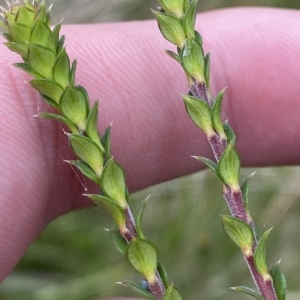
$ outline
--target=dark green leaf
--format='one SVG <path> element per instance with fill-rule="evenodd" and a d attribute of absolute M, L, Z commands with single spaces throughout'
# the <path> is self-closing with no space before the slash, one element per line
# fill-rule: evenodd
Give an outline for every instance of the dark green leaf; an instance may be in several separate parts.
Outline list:
<path fill-rule="evenodd" d="M 215 100 L 212 109 L 212 121 L 214 129 L 215 129 L 223 140 L 227 140 L 227 138 L 226 134 L 224 130 L 223 124 L 221 118 L 221 112 L 223 96 L 225 91 L 225 89 L 221 90 L 223 91 L 220 91 Z"/>
<path fill-rule="evenodd" d="M 223 123 L 224 130 L 227 137 L 227 140 L 228 144 L 231 143 L 235 144 L 236 140 L 236 138 L 235 134 L 233 130 L 229 124 L 227 120 Z"/>
<path fill-rule="evenodd" d="M 241 190 L 243 198 L 245 208 L 248 212 L 249 195 L 250 181 L 255 173 L 254 171 L 253 173 L 246 177 L 246 178 L 242 184 L 241 186 Z"/>
<path fill-rule="evenodd" d="M 285 300 L 286 296 L 286 289 L 287 289 L 286 285 L 286 281 L 285 277 L 280 268 L 280 261 L 273 266 L 269 272 L 273 280 L 273 284 L 275 289 L 278 300 Z"/>
<path fill-rule="evenodd" d="M 169 50 L 166 50 L 165 53 L 176 61 L 181 64 L 181 61 L 180 56 L 173 52 Z"/>
<path fill-rule="evenodd" d="M 49 49 L 50 47 L 53 51 L 57 52 L 57 47 L 59 40 L 59 36 L 61 27 L 61 23 L 57 25 L 56 25 L 53 30 L 51 34 L 51 36 L 49 40 Z"/>
<path fill-rule="evenodd" d="M 113 229 L 108 231 L 112 234 L 111 235 L 112 239 L 115 246 L 119 253 L 120 252 L 122 254 L 126 254 L 127 247 L 128 245 L 126 241 L 122 235 L 121 235 L 119 230 Z"/>
<path fill-rule="evenodd" d="M 149 198 L 148 196 L 143 202 L 140 209 L 137 219 L 137 223 L 136 227 L 138 236 L 140 238 L 145 239 L 145 237 L 142 231 L 142 221 L 144 210 L 147 204 L 147 202 Z"/>
<path fill-rule="evenodd" d="M 195 158 L 199 161 L 202 162 L 212 170 L 218 175 L 217 164 L 213 161 L 207 158 L 199 156 L 192 156 Z"/>
<path fill-rule="evenodd" d="M 127 256 L 129 261 L 134 268 L 145 276 L 149 284 L 152 284 L 156 282 L 157 257 L 157 253 L 154 247 L 148 242 L 138 238 L 132 240 L 127 249 Z"/>
<path fill-rule="evenodd" d="M 26 63 L 14 63 L 13 65 L 18 68 L 29 74 L 37 79 L 42 79 L 42 77 L 38 74 Z"/>
<path fill-rule="evenodd" d="M 141 285 L 137 283 L 132 281 L 126 280 L 127 281 L 119 282 L 119 284 L 122 284 L 124 286 L 129 287 L 133 290 L 141 294 L 143 295 L 141 296 L 148 298 L 146 299 L 155 300 L 154 296 L 148 291 L 144 289 Z"/>
<path fill-rule="evenodd" d="M 173 287 L 173 284 L 171 284 L 168 288 L 163 297 L 162 300 L 182 300 L 182 299 L 178 291 L 178 290 Z"/>
<path fill-rule="evenodd" d="M 53 68 L 53 77 L 55 81 L 65 88 L 69 81 L 70 71 L 70 61 L 65 49 L 63 49 L 57 59 Z"/>
<path fill-rule="evenodd" d="M 206 84 L 208 91 L 210 88 L 210 53 L 207 53 L 205 57 L 204 58 L 204 76 Z"/>
<path fill-rule="evenodd" d="M 166 270 L 160 261 L 158 260 L 157 270 L 163 282 L 165 288 L 167 288 L 169 284 L 168 283 L 168 276 Z"/>
<path fill-rule="evenodd" d="M 5 42 L 4 45 L 6 46 L 12 51 L 25 58 L 27 57 L 27 55 L 28 49 L 26 45 L 23 45 L 12 42 Z"/>
<path fill-rule="evenodd" d="M 69 81 L 70 85 L 75 85 L 75 79 L 77 64 L 77 60 L 74 60 L 71 67 L 70 76 Z"/>
<path fill-rule="evenodd" d="M 111 157 L 111 126 L 108 126 L 106 129 L 104 134 L 101 140 L 102 145 L 104 146 L 105 152 L 105 161 L 108 161 Z"/>
<path fill-rule="evenodd" d="M 198 0 L 193 0 L 190 5 L 184 16 L 183 23 L 183 27 L 187 37 L 190 38 L 195 38 L 195 28 L 196 12 Z"/>

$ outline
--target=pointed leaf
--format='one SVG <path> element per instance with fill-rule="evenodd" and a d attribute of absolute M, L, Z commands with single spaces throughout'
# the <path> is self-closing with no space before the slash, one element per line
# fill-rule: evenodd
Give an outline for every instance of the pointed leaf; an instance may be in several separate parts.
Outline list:
<path fill-rule="evenodd" d="M 269 230 L 265 231 L 258 244 L 254 254 L 254 262 L 256 269 L 261 275 L 265 280 L 270 280 L 270 273 L 269 275 L 266 259 L 266 247 L 267 239 L 272 229 L 271 227 Z"/>
<path fill-rule="evenodd" d="M 223 91 L 220 91 L 215 100 L 212 109 L 212 121 L 214 129 L 218 132 L 222 140 L 227 140 L 227 138 L 226 134 L 224 130 L 223 124 L 221 118 L 221 112 L 223 96 L 225 91 L 225 89 L 221 90 Z"/>
<path fill-rule="evenodd" d="M 206 102 L 193 96 L 183 95 L 186 110 L 188 114 L 194 123 L 201 129 L 202 129 L 207 136 L 209 138 L 215 135 L 214 131 L 213 130 L 211 117 L 210 113 L 210 109 Z"/>
<path fill-rule="evenodd" d="M 147 204 L 149 197 L 147 197 L 143 202 L 138 215 L 137 219 L 137 223 L 136 227 L 138 236 L 140 238 L 145 239 L 145 237 L 142 231 L 142 226 L 141 226 L 144 210 Z"/>
<path fill-rule="evenodd" d="M 126 254 L 127 247 L 128 245 L 126 241 L 122 235 L 121 235 L 119 230 L 113 229 L 111 230 L 109 230 L 111 234 L 112 239 L 115 246 L 119 253 L 120 252 L 122 254 Z"/>
<path fill-rule="evenodd" d="M 144 297 L 151 300 L 155 300 L 154 296 L 152 294 L 139 284 L 135 282 L 127 280 L 119 283 L 123 285 L 124 286 L 129 287 L 133 290 L 140 293 Z"/>
<path fill-rule="evenodd" d="M 242 184 L 241 186 L 241 190 L 243 198 L 245 208 L 248 212 L 249 193 L 250 185 L 250 181 L 255 173 L 254 171 L 253 173 L 246 177 L 246 178 Z"/>
<path fill-rule="evenodd" d="M 54 52 L 58 53 L 57 51 L 57 47 L 59 40 L 59 36 L 61 27 L 61 23 L 57 25 L 56 25 L 52 31 L 49 41 L 49 48 L 51 48 Z M 75 83 L 71 84 L 74 85 L 74 84 Z"/>
<path fill-rule="evenodd" d="M 201 45 L 196 39 L 192 38 L 187 38 L 184 45 L 183 49 L 181 53 L 181 58 L 182 64 L 186 72 L 198 82 L 205 82 L 204 73 L 205 69 L 204 56 L 203 49 Z"/>
<path fill-rule="evenodd" d="M 59 103 L 59 100 L 61 96 L 63 93 L 63 88 L 57 83 L 53 81 L 45 79 L 36 79 L 30 81 L 31 86 L 37 90 L 39 92 L 44 95 L 45 95 L 50 98 L 57 103 Z"/>
<path fill-rule="evenodd" d="M 100 138 L 98 130 L 98 101 L 96 101 L 91 109 L 87 119 L 87 125 L 86 130 L 87 134 L 89 137 L 91 139 L 99 146 L 103 153 L 105 150 L 100 140 Z"/>
<path fill-rule="evenodd" d="M 136 239 L 132 240 L 127 249 L 127 256 L 129 261 L 134 268 L 145 276 L 149 284 L 152 284 L 156 282 L 157 257 L 157 253 L 154 247 L 148 242 L 138 238 L 134 238 Z"/>
<path fill-rule="evenodd" d="M 203 44 L 203 40 L 202 37 L 199 32 L 195 30 L 195 38 L 197 42 L 201 45 Z M 208 52 L 208 54 L 206 56 L 210 54 Z"/>
<path fill-rule="evenodd" d="M 204 59 L 204 76 L 206 84 L 208 91 L 210 88 L 210 53 L 207 53 Z"/>
<path fill-rule="evenodd" d="M 235 144 L 236 140 L 236 138 L 235 134 L 233 130 L 229 124 L 228 121 L 224 121 L 226 122 L 223 122 L 223 125 L 225 133 L 227 137 L 227 141 L 229 145 L 231 143 Z"/>
<path fill-rule="evenodd" d="M 37 79 L 42 79 L 42 77 L 34 71 L 31 67 L 31 66 L 26 63 L 15 63 L 12 65 L 20 69 L 29 74 Z"/>
<path fill-rule="evenodd" d="M 61 86 L 66 87 L 69 81 L 70 69 L 70 61 L 65 49 L 63 49 L 56 61 L 53 70 L 53 76 L 54 80 L 60 84 Z"/>
<path fill-rule="evenodd" d="M 94 182 L 98 185 L 100 184 L 100 180 L 92 169 L 86 164 L 82 161 L 78 160 L 72 160 L 70 161 L 65 161 L 68 163 L 71 165 L 72 165 L 79 169 L 82 174 L 86 177 L 88 178 Z"/>
<path fill-rule="evenodd" d="M 59 105 L 53 100 L 49 97 L 45 95 L 41 94 L 42 97 L 45 102 L 51 106 L 57 109 L 58 110 L 60 110 Z"/>
<path fill-rule="evenodd" d="M 180 300 L 182 299 L 178 291 L 178 290 L 173 287 L 173 284 L 171 284 L 168 288 L 164 295 L 162 300 Z"/>
<path fill-rule="evenodd" d="M 194 156 L 198 161 L 202 162 L 212 170 L 218 175 L 217 164 L 213 161 L 207 158 L 199 156 Z"/>
<path fill-rule="evenodd" d="M 190 38 L 195 38 L 195 28 L 196 12 L 198 0 L 193 0 L 190 5 L 184 16 L 183 23 L 183 27 L 187 37 Z"/>
<path fill-rule="evenodd" d="M 173 52 L 169 50 L 166 50 L 165 53 L 176 61 L 181 64 L 181 61 L 180 56 Z"/>
<path fill-rule="evenodd" d="M 160 261 L 158 260 L 157 270 L 163 282 L 165 288 L 167 288 L 169 286 L 168 281 L 168 276 L 166 270 Z"/>
<path fill-rule="evenodd" d="M 224 230 L 231 239 L 242 251 L 244 255 L 244 256 L 248 257 L 252 255 L 252 247 L 254 240 L 252 228 L 249 225 L 242 221 L 236 218 L 229 216 L 222 216 L 223 222 L 223 226 Z"/>
<path fill-rule="evenodd" d="M 3 44 L 6 46 L 12 51 L 25 58 L 27 57 L 27 53 L 28 49 L 26 45 L 23 45 L 12 42 L 7 42 Z"/>
<path fill-rule="evenodd" d="M 49 48 L 33 44 L 30 44 L 28 54 L 28 62 L 33 69 L 42 76 L 47 79 L 52 79 L 52 70 L 56 57 L 54 52 Z"/>
<path fill-rule="evenodd" d="M 35 17 L 35 12 L 28 7 L 20 6 L 19 9 L 15 19 L 17 23 L 26 25 L 26 26 L 30 27 L 33 25 Z"/>
<path fill-rule="evenodd" d="M 111 126 L 108 126 L 101 140 L 102 145 L 104 146 L 105 152 L 105 161 L 108 161 L 111 157 Z"/>
<path fill-rule="evenodd" d="M 75 79 L 77 64 L 77 60 L 74 60 L 71 67 L 70 74 L 69 83 L 70 85 L 74 85 L 75 83 Z"/>
<path fill-rule="evenodd" d="M 99 178 L 101 174 L 103 169 L 103 154 L 101 150 L 98 146 L 97 144 L 96 144 L 88 138 L 83 136 L 74 134 L 70 134 L 69 137 L 71 145 L 76 155 L 92 169 Z"/>
<path fill-rule="evenodd" d="M 242 286 L 239 286 L 235 287 L 230 288 L 235 291 L 239 292 L 252 296 L 254 299 L 259 300 L 265 300 L 265 298 L 263 297 L 258 293 L 250 288 Z"/>
<path fill-rule="evenodd" d="M 51 35 L 51 31 L 49 27 L 44 23 L 40 21 L 36 21 L 34 26 L 32 30 L 31 29 L 30 39 L 30 43 L 31 43 L 47 47 L 49 46 L 50 37 Z"/>
<path fill-rule="evenodd" d="M 234 193 L 236 193 L 240 192 L 239 182 L 240 160 L 238 154 L 234 148 L 232 141 L 226 148 L 218 164 L 218 173 L 225 184 L 226 184 L 231 188 Z"/>
<path fill-rule="evenodd" d="M 88 100 L 85 94 L 77 87 L 68 86 L 65 90 L 60 99 L 60 107 L 63 114 L 69 119 L 83 132 L 85 131 L 86 127 L 86 120 L 88 112 L 89 106 Z"/>
<path fill-rule="evenodd" d="M 58 114 L 52 113 L 44 113 L 46 112 L 38 114 L 40 115 L 38 116 L 40 117 L 55 120 L 65 124 L 68 127 L 72 133 L 77 134 L 79 133 L 77 128 L 76 127 L 71 121 L 64 117 Z"/>
<path fill-rule="evenodd" d="M 183 27 L 180 21 L 177 17 L 163 13 L 155 13 L 155 17 L 158 23 L 159 28 L 161 32 L 165 39 L 176 45 L 180 48 L 182 48 L 184 44 L 186 37 Z"/>
<path fill-rule="evenodd" d="M 113 217 L 117 225 L 120 229 L 121 230 L 126 230 L 126 218 L 124 212 L 121 207 L 111 200 L 110 199 L 100 195 L 88 194 L 84 195 L 88 197 L 91 199 L 104 210 L 110 215 Z"/>
<path fill-rule="evenodd" d="M 124 209 L 127 207 L 126 195 L 126 191 L 125 176 L 124 172 L 120 165 L 112 159 L 105 165 L 101 177 L 101 186 L 106 195 L 110 198 L 116 202 Z"/>
<path fill-rule="evenodd" d="M 285 300 L 286 296 L 286 289 L 287 289 L 286 285 L 286 281 L 285 277 L 280 268 L 280 261 L 273 266 L 269 272 L 273 280 L 273 285 L 275 289 L 278 300 Z"/>

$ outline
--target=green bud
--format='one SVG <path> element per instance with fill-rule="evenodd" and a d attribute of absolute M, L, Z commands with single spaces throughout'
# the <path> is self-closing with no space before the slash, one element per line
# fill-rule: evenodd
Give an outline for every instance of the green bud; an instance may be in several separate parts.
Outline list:
<path fill-rule="evenodd" d="M 124 212 L 120 206 L 113 201 L 105 197 L 100 195 L 86 194 L 85 196 L 89 197 L 91 199 L 104 210 L 110 215 L 112 216 L 115 221 L 121 232 L 125 232 L 127 230 L 126 227 L 126 218 Z"/>
<path fill-rule="evenodd" d="M 126 209 L 128 204 L 127 205 L 126 196 L 126 192 L 125 175 L 123 170 L 119 164 L 112 159 L 108 161 L 103 170 L 101 177 L 101 186 L 105 194 L 119 205 L 122 209 Z"/>
<path fill-rule="evenodd" d="M 183 27 L 180 20 L 177 17 L 163 13 L 159 13 L 155 12 L 154 14 L 161 32 L 164 37 L 169 41 L 174 44 L 181 49 L 185 43 L 186 37 Z"/>
<path fill-rule="evenodd" d="M 253 289 L 246 287 L 242 286 L 238 286 L 236 287 L 232 287 L 231 289 L 235 291 L 239 292 L 252 296 L 254 299 L 259 300 L 265 300 L 265 298 L 263 297 L 255 291 Z"/>
<path fill-rule="evenodd" d="M 165 12 L 170 13 L 174 15 L 179 18 L 180 18 L 183 16 L 184 12 L 184 0 L 158 0 L 158 1 L 164 10 Z"/>
<path fill-rule="evenodd" d="M 245 257 L 249 257 L 253 255 L 252 251 L 252 247 L 254 240 L 253 232 L 251 227 L 249 225 L 242 221 L 236 218 L 229 216 L 222 216 L 223 222 L 223 226 L 224 230 L 231 239 L 242 251 Z"/>
<path fill-rule="evenodd" d="M 183 67 L 188 74 L 192 77 L 198 82 L 205 82 L 204 73 L 205 69 L 204 56 L 203 49 L 201 45 L 196 39 L 192 38 L 187 38 L 183 47 L 181 54 L 181 59 Z"/>
<path fill-rule="evenodd" d="M 221 118 L 221 110 L 223 97 L 225 90 L 224 88 L 217 96 L 214 102 L 212 109 L 212 121 L 214 129 L 217 131 L 220 136 L 222 140 L 227 140 L 227 138 L 226 134 L 224 130 L 223 124 Z"/>
<path fill-rule="evenodd" d="M 204 101 L 198 98 L 192 96 L 184 95 L 183 94 L 183 98 L 185 105 L 186 110 L 192 121 L 201 129 L 202 129 L 208 138 L 208 139 L 214 136 L 215 134 L 213 128 L 211 117 L 210 109 L 207 103 Z"/>
<path fill-rule="evenodd" d="M 164 295 L 162 300 L 180 300 L 182 299 L 178 291 L 178 290 L 173 287 L 173 284 L 171 284 L 168 288 Z"/>
<path fill-rule="evenodd" d="M 238 154 L 234 148 L 233 142 L 231 142 L 226 148 L 218 164 L 218 173 L 225 184 L 226 184 L 231 188 L 234 193 L 240 193 L 239 179 L 240 163 L 240 159 Z"/>
<path fill-rule="evenodd" d="M 138 271 L 144 275 L 149 284 L 153 284 L 156 282 L 157 258 L 157 253 L 154 247 L 148 242 L 138 238 L 132 240 L 127 249 L 127 256 L 129 261 L 134 268 Z"/>
<path fill-rule="evenodd" d="M 273 280 L 273 285 L 275 289 L 278 300 L 285 300 L 286 296 L 286 289 L 287 289 L 286 285 L 286 281 L 285 277 L 280 268 L 280 262 L 277 262 L 271 269 L 269 272 Z"/>
<path fill-rule="evenodd" d="M 100 177 L 103 169 L 103 154 L 101 150 L 98 146 L 98 145 L 88 138 L 83 136 L 74 134 L 69 134 L 70 143 L 76 155 L 92 169 L 98 177 Z"/>
<path fill-rule="evenodd" d="M 77 86 L 77 87 L 68 86 L 65 90 L 60 99 L 60 107 L 63 114 L 69 119 L 84 133 L 86 129 L 86 119 L 88 114 L 89 106 L 88 97 L 85 91 L 81 88 Z"/>
<path fill-rule="evenodd" d="M 269 230 L 265 231 L 258 244 L 254 254 L 254 262 L 256 269 L 264 279 L 266 281 L 271 280 L 271 277 L 268 271 L 268 269 L 266 261 L 266 247 L 267 239 L 272 229 L 271 227 Z"/>

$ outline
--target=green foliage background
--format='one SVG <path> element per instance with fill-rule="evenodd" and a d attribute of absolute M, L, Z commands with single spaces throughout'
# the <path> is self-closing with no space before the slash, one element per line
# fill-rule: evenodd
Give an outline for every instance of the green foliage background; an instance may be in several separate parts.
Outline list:
<path fill-rule="evenodd" d="M 229 290 L 229 286 L 242 285 L 254 286 L 238 248 L 229 239 L 222 230 L 220 215 L 228 212 L 221 194 L 221 186 L 218 180 L 210 170 L 199 173 L 138 192 L 132 198 L 133 212 L 137 212 L 142 200 L 151 194 L 144 220 L 145 233 L 158 248 L 160 257 L 168 271 L 170 278 L 179 288 L 184 299 L 229 300 L 248 299 L 248 296 L 241 295 Z M 114 283 L 126 279 L 141 280 L 123 256 L 115 250 L 108 233 L 102 227 L 111 227 L 112 223 L 109 217 L 99 208 L 89 208 L 81 211 L 73 212 L 59 218 L 51 223 L 43 234 L 34 242 L 16 268 L 0 287 L 0 300 L 87 300 L 109 296 L 133 295 L 133 293 Z M 299 237 L 300 213 L 299 199 L 300 191 L 300 167 L 295 167 L 259 169 L 252 182 L 250 207 L 258 225 L 261 230 L 274 226 L 269 242 L 268 252 L 269 266 L 282 258 L 282 268 L 288 280 L 288 300 L 300 299 L 299 274 L 300 258 L 300 241 Z M 53 10 L 54 20 L 58 21 L 64 16 L 64 23 L 102 22 L 152 18 L 149 8 L 156 7 L 156 1 L 135 0 L 55 0 Z M 233 6 L 259 5 L 292 8 L 300 8 L 300 2 L 291 0 L 251 0 L 246 1 L 234 0 L 215 0 L 213 1 L 200 1 L 199 6 L 200 11 Z M 254 170 L 243 170 L 243 177 Z M 0 5 L 4 5 L 4 0 L 0 0 Z"/>

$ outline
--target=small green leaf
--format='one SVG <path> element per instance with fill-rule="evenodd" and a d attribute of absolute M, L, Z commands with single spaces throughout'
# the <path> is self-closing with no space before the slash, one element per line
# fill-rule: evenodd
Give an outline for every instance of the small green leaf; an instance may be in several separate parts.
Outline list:
<path fill-rule="evenodd" d="M 68 86 L 65 90 L 60 99 L 60 107 L 63 114 L 69 119 L 83 132 L 85 131 L 86 127 L 86 119 L 88 114 L 89 106 L 88 99 L 84 93 L 77 87 Z"/>
<path fill-rule="evenodd" d="M 116 202 L 124 209 L 127 207 L 126 195 L 126 191 L 125 176 L 124 172 L 120 165 L 112 159 L 108 161 L 103 170 L 101 177 L 101 186 L 106 195 L 110 198 Z"/>
<path fill-rule="evenodd" d="M 58 114 L 52 113 L 40 113 L 39 116 L 40 117 L 55 120 L 65 124 L 70 130 L 71 132 L 75 134 L 79 134 L 77 127 L 69 120 L 66 118 Z"/>
<path fill-rule="evenodd" d="M 187 38 L 184 45 L 183 49 L 181 53 L 181 59 L 183 67 L 188 74 L 192 77 L 198 82 L 205 82 L 204 73 L 205 69 L 204 56 L 203 49 L 201 45 L 196 39 L 192 38 Z"/>
<path fill-rule="evenodd" d="M 239 292 L 252 296 L 254 299 L 259 300 L 265 300 L 265 298 L 263 297 L 258 293 L 250 288 L 242 286 L 239 286 L 235 287 L 230 288 L 235 291 Z"/>
<path fill-rule="evenodd" d="M 173 287 L 173 284 L 171 284 L 168 288 L 163 297 L 162 300 L 182 300 L 182 299 L 177 289 Z"/>
<path fill-rule="evenodd" d="M 55 52 L 57 53 L 57 47 L 59 40 L 59 36 L 61 27 L 61 23 L 57 25 L 56 25 L 53 30 L 51 34 L 51 36 L 49 40 L 49 48 L 50 48 Z M 74 86 L 74 83 L 73 84 Z"/>
<path fill-rule="evenodd" d="M 241 186 L 241 190 L 243 198 L 245 208 L 248 212 L 249 195 L 250 181 L 255 173 L 254 171 L 253 173 L 246 177 L 246 178 L 242 184 Z"/>
<path fill-rule="evenodd" d="M 198 127 L 204 131 L 208 138 L 210 138 L 215 135 L 212 124 L 210 109 L 206 102 L 198 98 L 192 96 L 184 95 L 183 94 L 183 98 L 185 105 L 186 110 L 188 114 L 192 120 Z"/>
<path fill-rule="evenodd" d="M 59 103 L 59 100 L 61 96 L 63 93 L 63 88 L 57 83 L 51 80 L 43 79 L 36 79 L 30 81 L 31 86 L 37 90 L 39 92 L 44 95 L 45 95 L 53 100 L 57 103 Z"/>
<path fill-rule="evenodd" d="M 168 276 L 166 270 L 160 261 L 159 259 L 158 261 L 157 270 L 161 278 L 165 288 L 167 288 L 169 284 L 168 283 Z"/>
<path fill-rule="evenodd" d="M 33 25 L 35 18 L 35 12 L 28 7 L 20 6 L 18 11 L 16 17 L 15 21 L 20 24 L 23 24 L 29 27 L 30 27 Z"/>
<path fill-rule="evenodd" d="M 110 215 L 112 216 L 120 230 L 126 230 L 126 218 L 124 212 L 120 206 L 110 199 L 100 195 L 88 194 L 84 195 L 88 197 L 91 199 L 104 210 Z"/>
<path fill-rule="evenodd" d="M 34 71 L 31 67 L 31 66 L 26 63 L 15 63 L 12 65 L 20 69 L 29 74 L 37 79 L 42 79 L 42 77 Z"/>
<path fill-rule="evenodd" d="M 234 148 L 233 142 L 231 142 L 226 148 L 218 164 L 218 173 L 225 184 L 226 184 L 231 188 L 234 193 L 236 193 L 240 192 L 239 182 L 240 160 L 238 154 Z"/>
<path fill-rule="evenodd" d="M 108 161 L 111 157 L 111 126 L 108 126 L 106 129 L 104 134 L 101 140 L 102 145 L 104 146 L 105 152 L 105 161 Z"/>
<path fill-rule="evenodd" d="M 190 38 L 195 38 L 195 28 L 196 12 L 198 0 L 193 0 L 190 5 L 184 16 L 183 23 L 183 27 L 187 37 Z"/>
<path fill-rule="evenodd" d="M 127 249 L 127 256 L 129 261 L 134 268 L 145 276 L 149 284 L 152 284 L 156 282 L 157 259 L 157 253 L 154 247 L 148 242 L 138 238 L 132 240 Z"/>
<path fill-rule="evenodd" d="M 254 254 L 254 262 L 256 269 L 261 275 L 264 279 L 265 280 L 270 280 L 270 273 L 269 275 L 266 259 L 266 247 L 267 239 L 272 229 L 271 227 L 269 230 L 265 231 L 258 244 Z"/>
<path fill-rule="evenodd" d="M 218 173 L 217 164 L 213 161 L 207 158 L 199 156 L 192 156 L 196 159 L 201 162 L 202 162 L 212 170 L 218 175 Z"/>
<path fill-rule="evenodd" d="M 206 84 L 208 91 L 210 88 L 210 53 L 207 53 L 205 57 L 204 58 L 204 76 Z"/>
<path fill-rule="evenodd" d="M 49 25 L 49 21 L 50 17 L 48 11 L 47 13 L 47 9 L 45 5 L 45 1 L 44 1 L 40 3 L 40 6 L 38 12 L 36 16 L 36 20 L 42 21 L 43 22 L 48 25 Z"/>
<path fill-rule="evenodd" d="M 74 134 L 70 134 L 69 137 L 71 145 L 76 155 L 88 165 L 95 173 L 98 177 L 100 177 L 103 169 L 103 154 L 101 150 L 98 146 L 97 144 L 96 144 L 88 138 L 83 136 Z"/>
<path fill-rule="evenodd" d="M 30 43 L 31 43 L 47 47 L 49 46 L 49 42 L 51 34 L 51 30 L 50 29 L 45 23 L 40 21 L 36 21 L 34 26 L 32 30 L 31 29 L 30 39 Z"/>
<path fill-rule="evenodd" d="M 44 101 L 50 105 L 51 106 L 57 109 L 58 110 L 60 109 L 58 104 L 53 100 L 45 95 L 41 94 L 42 97 Z"/>
<path fill-rule="evenodd" d="M 149 197 L 147 197 L 143 202 L 140 209 L 137 219 L 137 223 L 136 227 L 138 236 L 140 238 L 145 239 L 145 237 L 142 231 L 142 226 L 141 226 L 144 210 L 147 204 Z"/>
<path fill-rule="evenodd" d="M 19 24 L 19 23 L 14 22 L 10 24 L 10 33 L 13 38 L 13 41 L 18 44 L 24 45 L 28 44 L 29 39 L 30 35 L 30 28 L 23 24 Z"/>
<path fill-rule="evenodd" d="M 174 15 L 179 18 L 180 18 L 183 16 L 184 12 L 184 0 L 158 0 L 165 12 L 170 13 Z"/>
<path fill-rule="evenodd" d="M 53 70 L 53 77 L 55 81 L 65 88 L 69 81 L 70 69 L 70 61 L 65 49 L 63 49 L 57 59 L 54 65 Z"/>
<path fill-rule="evenodd" d="M 70 85 L 74 85 L 75 83 L 75 79 L 77 64 L 77 60 L 74 60 L 72 64 L 70 72 L 70 76 L 69 81 Z"/>
<path fill-rule="evenodd" d="M 286 296 L 286 289 L 287 289 L 286 285 L 286 281 L 285 277 L 280 268 L 280 262 L 277 262 L 271 269 L 269 272 L 273 280 L 273 285 L 275 289 L 278 300 L 285 300 Z"/>
<path fill-rule="evenodd" d="M 225 90 L 224 88 L 222 91 L 220 91 L 215 100 L 212 109 L 212 121 L 214 129 L 218 132 L 222 140 L 227 140 L 227 138 L 226 134 L 224 130 L 223 124 L 221 120 L 221 110 L 223 97 Z"/>
<path fill-rule="evenodd" d="M 236 140 L 236 138 L 235 134 L 233 130 L 229 124 L 227 120 L 223 123 L 224 130 L 227 137 L 227 140 L 228 144 L 231 143 L 235 144 Z"/>
<path fill-rule="evenodd" d="M 181 61 L 180 56 L 173 52 L 169 50 L 166 50 L 165 53 L 176 61 L 181 64 Z"/>
<path fill-rule="evenodd" d="M 129 287 L 133 290 L 141 294 L 148 299 L 153 300 L 155 300 L 154 296 L 148 291 L 144 289 L 141 285 L 137 283 L 132 281 L 126 280 L 127 281 L 119 282 L 119 284 L 122 284 L 124 286 Z"/>
<path fill-rule="evenodd" d="M 78 160 L 74 160 L 68 161 L 66 160 L 65 162 L 69 163 L 69 164 L 74 166 L 79 169 L 82 174 L 86 177 L 93 181 L 94 182 L 98 185 L 100 184 L 100 180 L 99 178 L 91 168 L 86 164 L 82 161 Z"/>
<path fill-rule="evenodd" d="M 7 42 L 3 44 L 6 46 L 12 51 L 25 58 L 27 57 L 27 55 L 28 49 L 26 45 L 19 44 L 12 42 Z"/>
<path fill-rule="evenodd" d="M 229 216 L 222 216 L 224 230 L 231 239 L 242 251 L 245 257 L 248 257 L 252 255 L 252 247 L 254 240 L 253 232 L 251 227 L 249 225 L 242 221 L 236 218 Z"/>
<path fill-rule="evenodd" d="M 52 79 L 52 70 L 56 57 L 55 53 L 49 48 L 44 47 L 39 45 L 31 44 L 29 45 L 28 56 L 28 62 L 33 69 L 42 76 L 47 79 Z"/>
<path fill-rule="evenodd" d="M 126 254 L 127 247 L 128 245 L 126 241 L 122 235 L 121 235 L 119 230 L 113 229 L 108 231 L 112 234 L 111 235 L 112 239 L 115 246 L 119 253 L 120 252 L 122 254 Z"/>
<path fill-rule="evenodd" d="M 155 17 L 157 21 L 161 32 L 165 39 L 176 45 L 180 48 L 182 48 L 184 44 L 186 37 L 183 27 L 180 21 L 177 17 L 163 13 L 159 13 L 155 12 Z"/>
<path fill-rule="evenodd" d="M 202 37 L 199 32 L 195 30 L 195 38 L 198 43 L 202 45 L 203 44 L 203 40 Z M 206 56 L 210 54 L 208 52 L 208 54 Z"/>
<path fill-rule="evenodd" d="M 105 150 L 101 142 L 98 130 L 98 101 L 96 101 L 91 109 L 87 119 L 87 123 L 86 132 L 89 138 L 93 140 L 100 148 L 103 151 L 101 152 L 105 152 Z"/>

